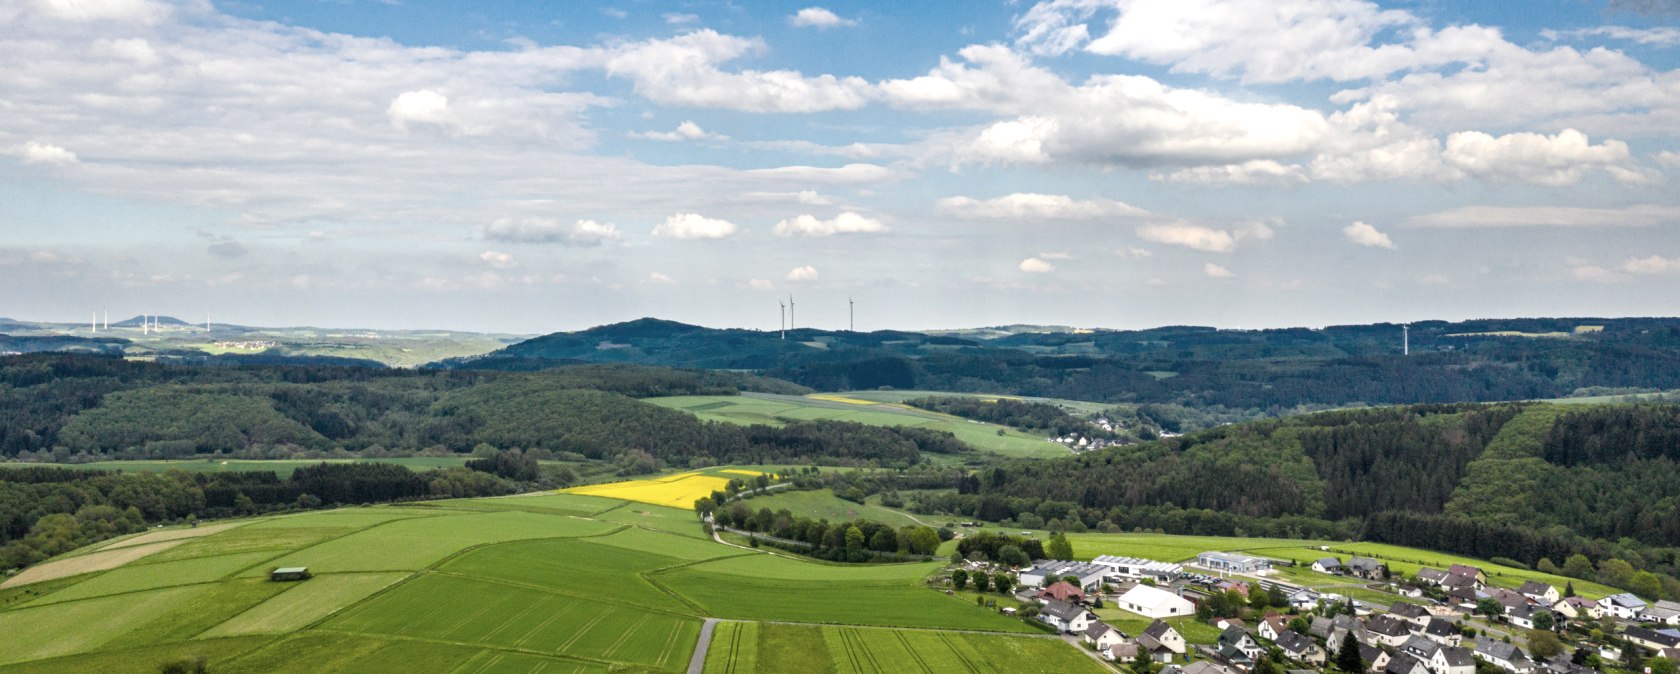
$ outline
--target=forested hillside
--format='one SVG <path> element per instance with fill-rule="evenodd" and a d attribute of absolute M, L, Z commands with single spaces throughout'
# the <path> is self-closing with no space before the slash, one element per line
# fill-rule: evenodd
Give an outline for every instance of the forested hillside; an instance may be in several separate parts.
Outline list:
<path fill-rule="evenodd" d="M 724 463 L 805 462 L 907 466 L 922 462 L 924 452 L 963 454 L 973 451 L 947 433 L 826 421 L 803 422 L 777 428 L 704 422 L 687 413 L 644 403 L 634 398 L 677 395 L 726 395 L 744 391 L 798 393 L 806 390 L 788 383 L 745 374 L 625 365 L 578 365 L 533 373 L 422 371 L 317 367 L 194 367 L 135 362 L 110 357 L 35 354 L 0 361 L 0 456 L 27 460 L 158 459 L 214 454 L 243 458 L 274 458 L 464 453 L 482 445 L 527 450 L 540 458 L 615 461 L 626 474 L 651 472 L 663 467 Z"/>
<path fill-rule="evenodd" d="M 1660 594 L 1680 596 L 1680 469 L 1680 406 L 1645 404 L 1575 406 L 1521 403 L 1493 405 L 1433 405 L 1331 412 L 1226 427 L 1150 443 L 1102 450 L 1064 459 L 1009 463 L 959 482 L 956 491 L 913 496 L 913 509 L 1076 529 L 1160 530 L 1168 533 L 1353 538 L 1446 550 L 1486 558 L 1501 557 L 1548 570 L 1578 555 L 1596 564 L 1618 559 L 1630 563 L 1626 574 L 1617 563 L 1593 579 L 1639 590 L 1658 582 Z M 1664 574 L 1635 580 L 1635 569 Z"/>
<path fill-rule="evenodd" d="M 536 338 L 481 357 L 457 359 L 435 365 L 440 368 L 531 370 L 584 361 L 753 370 L 820 390 L 907 389 L 1011 394 L 1108 402 L 1173 404 L 1251 417 L 1346 405 L 1478 402 L 1564 397 L 1581 393 L 1680 388 L 1680 319 L 1523 319 L 1412 323 L 1410 356 L 1402 355 L 1400 325 L 1337 326 L 1321 329 L 1235 330 L 1178 326 L 1147 330 L 1022 333 L 991 340 L 891 331 L 865 333 L 803 329 L 789 332 L 785 340 L 774 332 L 714 329 L 644 318 L 637 321 Z"/>

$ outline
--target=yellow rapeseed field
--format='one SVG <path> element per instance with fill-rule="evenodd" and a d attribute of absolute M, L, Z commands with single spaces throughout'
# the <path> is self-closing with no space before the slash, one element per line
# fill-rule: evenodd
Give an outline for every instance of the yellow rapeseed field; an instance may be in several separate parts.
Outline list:
<path fill-rule="evenodd" d="M 860 405 L 877 405 L 877 402 L 831 394 L 815 394 L 806 397 L 812 398 L 811 399 Z"/>
<path fill-rule="evenodd" d="M 687 472 L 650 479 L 581 486 L 562 490 L 563 492 L 633 501 L 683 509 L 692 509 L 695 501 L 716 491 L 723 490 L 731 478 L 694 472 Z M 725 472 L 756 476 L 758 472 L 732 469 Z"/>

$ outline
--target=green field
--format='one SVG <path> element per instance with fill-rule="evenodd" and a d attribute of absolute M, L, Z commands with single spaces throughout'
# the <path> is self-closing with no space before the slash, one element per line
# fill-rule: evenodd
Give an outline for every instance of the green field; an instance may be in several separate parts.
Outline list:
<path fill-rule="evenodd" d="M 744 425 L 761 424 L 780 426 L 791 422 L 815 420 L 839 420 L 881 426 L 908 426 L 949 432 L 976 449 L 1009 456 L 1033 458 L 1067 456 L 1069 450 L 1048 441 L 1045 437 L 1021 432 L 1017 430 L 922 410 L 893 402 L 866 404 L 813 397 L 744 393 L 738 396 L 683 396 L 645 399 L 650 403 L 689 412 L 703 419 Z M 823 397 L 840 398 L 842 393 Z"/>
<path fill-rule="evenodd" d="M 839 498 L 829 489 L 808 491 L 783 491 L 750 499 L 745 502 L 755 510 L 767 508 L 774 512 L 786 509 L 796 516 L 801 516 L 819 520 L 824 519 L 835 522 L 865 519 L 885 523 L 898 527 L 924 524 L 906 513 L 869 503 L 878 499 L 872 498 L 861 504 Z"/>
<path fill-rule="evenodd" d="M 704 667 L 707 674 L 743 674 L 793 672 L 812 674 L 886 674 L 904 672 L 931 674 L 948 672 L 985 673 L 1036 673 L 1051 674 L 1111 671 L 1052 637 L 1031 638 L 915 630 L 720 622 Z"/>
<path fill-rule="evenodd" d="M 155 671 L 164 661 L 202 657 L 216 672 L 680 672 L 687 666 L 706 616 L 824 624 L 810 628 L 841 645 L 803 653 L 804 662 L 833 671 L 873 671 L 828 658 L 904 657 L 890 649 L 908 644 L 939 669 L 978 652 L 1002 671 L 1037 671 L 1038 663 L 1085 656 L 1023 624 L 923 585 L 934 564 L 845 566 L 777 556 L 712 542 L 689 511 L 566 493 L 307 512 L 151 532 L 173 538 L 159 551 L 114 568 L 0 590 L 0 672 Z M 289 565 L 308 566 L 315 577 L 301 582 L 271 583 L 267 570 Z M 885 625 L 919 630 L 873 629 L 839 630 L 840 625 Z M 79 562 L 110 540 L 62 558 Z M 982 634 L 944 632 L 939 628 L 958 628 Z"/>
<path fill-rule="evenodd" d="M 1023 401 L 1050 404 L 1070 409 L 1076 414 L 1097 414 L 1122 405 L 1077 400 L 1026 396 L 927 391 L 894 390 L 888 391 L 871 390 L 838 393 L 832 395 L 861 400 L 888 403 L 899 403 L 920 398 L 933 397 L 969 397 L 985 399 L 993 399 L 1004 398 Z"/>

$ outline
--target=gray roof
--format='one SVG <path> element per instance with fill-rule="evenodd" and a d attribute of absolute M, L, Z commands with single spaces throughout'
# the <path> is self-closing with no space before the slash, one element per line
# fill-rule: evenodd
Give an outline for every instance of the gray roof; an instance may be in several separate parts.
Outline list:
<path fill-rule="evenodd" d="M 1426 623 L 1424 633 L 1435 636 L 1444 637 L 1450 636 L 1458 632 L 1457 627 L 1451 621 L 1438 618 L 1432 618 Z"/>
<path fill-rule="evenodd" d="M 1462 647 L 1444 647 L 1439 650 L 1443 655 L 1449 666 L 1474 666 L 1474 660 L 1470 650 Z"/>
<path fill-rule="evenodd" d="M 1170 624 L 1156 618 L 1143 632 L 1143 635 L 1160 639 L 1169 632 L 1175 631 Z"/>
<path fill-rule="evenodd" d="M 1623 635 L 1628 638 L 1636 638 L 1670 647 L 1680 646 L 1680 637 L 1675 636 L 1664 632 L 1636 626 L 1630 626 L 1625 629 Z"/>
<path fill-rule="evenodd" d="M 1345 565 L 1352 569 L 1376 571 L 1382 569 L 1382 563 L 1375 559 L 1363 557 L 1352 557 L 1348 561 Z"/>
<path fill-rule="evenodd" d="M 1389 612 L 1395 615 L 1408 618 L 1422 617 L 1428 615 L 1428 611 L 1424 607 L 1401 601 L 1397 601 L 1390 607 Z"/>
<path fill-rule="evenodd" d="M 1050 600 L 1044 606 L 1040 613 L 1047 614 L 1065 621 L 1073 620 L 1086 612 L 1086 609 L 1080 606 L 1054 600 Z"/>
<path fill-rule="evenodd" d="M 1314 564 L 1326 567 L 1338 567 L 1342 565 L 1340 559 L 1333 557 L 1327 557 L 1315 561 Z"/>
<path fill-rule="evenodd" d="M 1390 674 L 1412 674 L 1421 668 L 1427 672 L 1427 666 L 1420 660 L 1409 654 L 1403 653 L 1398 653 L 1388 663 L 1384 671 Z"/>
<path fill-rule="evenodd" d="M 1103 622 L 1097 621 L 1091 624 L 1084 632 L 1085 635 L 1093 639 L 1099 638 L 1109 631 L 1114 629 Z"/>
<path fill-rule="evenodd" d="M 1548 591 L 1554 589 L 1548 584 L 1533 580 L 1526 580 L 1520 587 L 1518 591 L 1524 595 L 1541 596 Z"/>
<path fill-rule="evenodd" d="M 1401 649 L 1404 652 L 1409 652 L 1414 654 L 1421 658 L 1428 658 L 1432 656 L 1435 651 L 1442 649 L 1442 645 L 1421 636 L 1412 636 L 1402 644 Z"/>
<path fill-rule="evenodd" d="M 1058 560 L 1036 560 L 1034 566 L 1022 573 L 1036 575 L 1054 575 L 1059 576 L 1076 575 L 1083 578 L 1095 575 L 1099 576 L 1109 574 L 1110 568 L 1098 564 Z"/>
<path fill-rule="evenodd" d="M 1279 635 L 1275 641 L 1280 648 L 1289 653 L 1299 654 L 1308 652 L 1317 644 L 1309 638 L 1293 631 L 1285 631 Z"/>
<path fill-rule="evenodd" d="M 1475 652 L 1486 657 L 1514 663 L 1528 659 L 1522 651 L 1512 644 L 1482 637 L 1477 640 Z"/>
<path fill-rule="evenodd" d="M 1246 631 L 1238 627 L 1233 626 L 1225 629 L 1219 636 L 1218 643 L 1222 644 L 1239 644 L 1245 639 L 1253 639 Z"/>
<path fill-rule="evenodd" d="M 1602 601 L 1608 601 L 1612 604 L 1628 608 L 1642 608 L 1646 606 L 1646 602 L 1633 594 L 1624 592 L 1605 597 Z"/>
<path fill-rule="evenodd" d="M 1366 628 L 1371 632 L 1388 637 L 1396 637 L 1412 633 L 1409 624 L 1392 615 L 1381 615 L 1370 620 Z"/>

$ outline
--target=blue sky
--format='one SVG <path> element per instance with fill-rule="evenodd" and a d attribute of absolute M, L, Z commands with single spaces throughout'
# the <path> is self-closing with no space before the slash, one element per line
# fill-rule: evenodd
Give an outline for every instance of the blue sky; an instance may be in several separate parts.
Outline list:
<path fill-rule="evenodd" d="M 0 17 L 0 317 L 76 321 L 102 306 L 116 314 L 161 313 L 245 323 L 549 332 L 650 315 L 712 325 L 775 328 L 777 298 L 795 295 L 803 324 L 842 328 L 848 295 L 858 300 L 859 328 L 935 328 L 1023 322 L 1130 328 L 1185 323 L 1248 327 L 1526 315 L 1673 315 L 1680 285 L 1680 4 L 1658 0 L 1465 3 L 1344 0 L 1063 0 L 953 3 L 583 2 L 6 0 Z"/>

